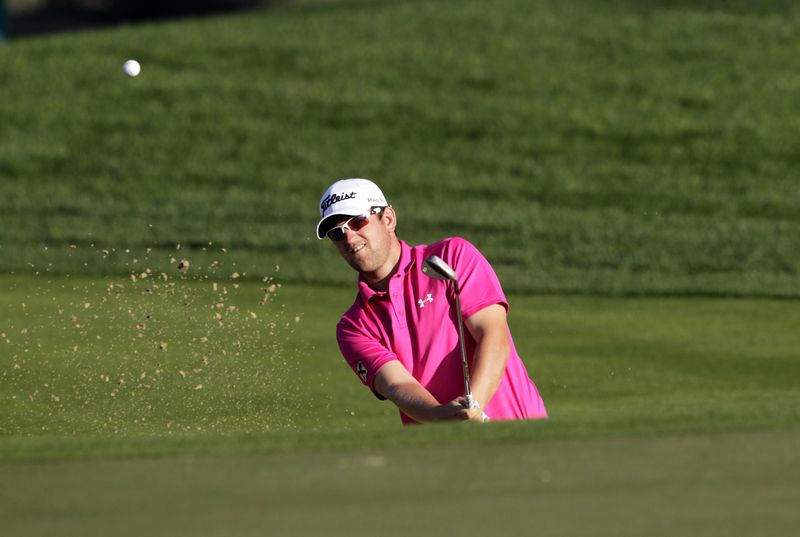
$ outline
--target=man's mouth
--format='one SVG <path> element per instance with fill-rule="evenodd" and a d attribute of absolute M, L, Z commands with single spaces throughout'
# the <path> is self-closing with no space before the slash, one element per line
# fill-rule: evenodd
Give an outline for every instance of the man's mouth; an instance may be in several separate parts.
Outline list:
<path fill-rule="evenodd" d="M 365 243 L 362 244 L 355 247 L 351 248 L 350 252 L 353 254 L 357 253 L 358 252 L 363 249 L 366 245 Z"/>

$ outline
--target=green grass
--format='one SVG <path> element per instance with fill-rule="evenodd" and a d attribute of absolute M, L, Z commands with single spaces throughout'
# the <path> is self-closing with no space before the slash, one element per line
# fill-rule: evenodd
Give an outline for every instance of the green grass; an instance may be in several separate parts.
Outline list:
<path fill-rule="evenodd" d="M 255 273 L 276 262 L 286 267 L 286 282 L 338 284 L 350 282 L 349 270 L 313 238 L 317 199 L 332 179 L 350 175 L 374 177 L 400 212 L 400 233 L 412 242 L 430 242 L 444 235 L 464 235 L 484 250 L 511 291 L 655 294 L 798 296 L 800 190 L 796 189 L 798 106 L 796 10 L 787 2 L 747 3 L 575 2 L 500 0 L 489 7 L 478 1 L 429 1 L 274 9 L 250 14 L 13 42 L 0 49 L 2 135 L 0 141 L 0 271 L 110 274 L 124 271 L 123 249 L 152 247 L 165 258 L 178 242 L 195 257 L 209 241 L 229 248 L 243 272 Z M 137 57 L 144 67 L 139 79 L 126 79 L 119 68 L 127 57 Z M 111 263 L 100 262 L 96 249 L 109 249 Z"/>
<path fill-rule="evenodd" d="M 188 278 L 164 281 L 5 276 L 1 279 L 11 305 L 0 318 L 4 359 L 0 365 L 0 458 L 8 460 L 109 456 L 344 449 L 467 442 L 498 444 L 562 439 L 795 429 L 800 425 L 800 394 L 797 389 L 800 309 L 795 301 L 708 299 L 636 299 L 512 296 L 510 319 L 515 342 L 551 413 L 549 422 L 493 424 L 488 428 L 448 427 L 403 430 L 392 404 L 377 402 L 347 368 L 333 341 L 333 325 L 354 296 L 352 290 L 285 285 L 261 305 L 264 284 L 244 283 L 234 290 L 232 281 L 216 283 Z M 214 317 L 223 312 L 222 324 Z"/>
<path fill-rule="evenodd" d="M 35 464 L 1 465 L 0 512 L 6 532 L 16 535 L 170 535 L 191 533 L 210 536 L 245 535 L 374 535 L 376 527 L 389 536 L 482 532 L 508 535 L 535 532 L 555 536 L 585 535 L 662 536 L 681 534 L 710 536 L 749 535 L 779 536 L 791 534 L 798 523 L 798 433 L 780 433 L 688 436 L 675 438 L 574 441 L 490 447 L 465 445 L 456 446 L 319 453 L 313 457 L 291 454 Z"/>
<path fill-rule="evenodd" d="M 795 72 L 798 13 L 789 2 L 552 2 L 442 0 L 289 7 L 248 14 L 9 42 L 0 48 L 0 516 L 3 532 L 15 535 L 346 534 L 544 533 L 550 535 L 789 535 L 797 528 L 800 312 L 797 164 L 798 83 Z M 347 368 L 334 343 L 334 323 L 354 298 L 354 276 L 331 247 L 312 238 L 318 197 L 331 180 L 349 175 L 374 177 L 399 211 L 401 237 L 415 244 L 461 234 L 487 253 L 509 294 L 514 340 L 549 409 L 549 421 L 402 428 L 392 404 L 378 402 Z M 143 63 L 140 78 L 124 78 L 120 64 L 131 56 Z M 180 259 L 192 263 L 184 275 L 176 269 Z"/>
<path fill-rule="evenodd" d="M 8 307 L 1 310 L 0 413 L 0 516 L 5 530 L 15 535 L 172 534 L 189 530 L 207 535 L 315 535 L 371 535 L 383 520 L 388 535 L 467 529 L 517 533 L 536 527 L 553 535 L 665 535 L 680 531 L 697 535 L 788 534 L 797 523 L 800 394 L 797 389 L 800 309 L 794 300 L 511 296 L 510 320 L 516 344 L 550 409 L 550 421 L 400 428 L 396 409 L 373 398 L 344 364 L 333 343 L 333 323 L 354 295 L 351 289 L 285 285 L 261 305 L 264 284 L 219 282 L 176 275 L 168 280 L 26 276 L 0 276 Z M 224 311 L 223 327 L 212 314 Z M 136 325 L 146 317 L 144 332 Z"/>

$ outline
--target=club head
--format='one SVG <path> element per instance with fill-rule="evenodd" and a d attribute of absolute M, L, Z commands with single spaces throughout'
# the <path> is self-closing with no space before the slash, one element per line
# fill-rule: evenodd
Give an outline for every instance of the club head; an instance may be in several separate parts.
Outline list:
<path fill-rule="evenodd" d="M 423 273 L 427 276 L 436 279 L 445 280 L 449 280 L 457 283 L 457 277 L 453 269 L 444 261 L 436 255 L 432 255 L 425 260 L 422 269 Z"/>

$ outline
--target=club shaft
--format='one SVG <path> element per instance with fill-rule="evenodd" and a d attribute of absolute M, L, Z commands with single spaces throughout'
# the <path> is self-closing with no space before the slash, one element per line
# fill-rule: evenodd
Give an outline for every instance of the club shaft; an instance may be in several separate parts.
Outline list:
<path fill-rule="evenodd" d="M 454 285 L 457 321 L 460 348 L 461 354 L 465 394 L 466 398 L 471 401 L 472 397 L 468 364 L 465 341 L 463 327 L 463 318 L 460 303 L 458 281 L 453 281 Z"/>

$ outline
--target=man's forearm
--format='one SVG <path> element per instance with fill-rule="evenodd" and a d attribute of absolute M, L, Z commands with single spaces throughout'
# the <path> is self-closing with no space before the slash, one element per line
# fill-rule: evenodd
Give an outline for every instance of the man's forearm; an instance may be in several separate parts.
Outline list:
<path fill-rule="evenodd" d="M 396 405 L 405 414 L 416 421 L 421 423 L 441 420 L 451 418 L 455 415 L 457 408 L 452 408 L 452 405 L 441 405 L 423 386 L 415 382 L 401 382 L 378 387 L 381 394 Z"/>
<path fill-rule="evenodd" d="M 471 376 L 473 397 L 480 405 L 485 407 L 494 395 L 499 386 L 504 374 L 510 351 L 507 338 L 500 336 L 483 337 L 476 347 L 473 357 L 473 367 Z"/>

